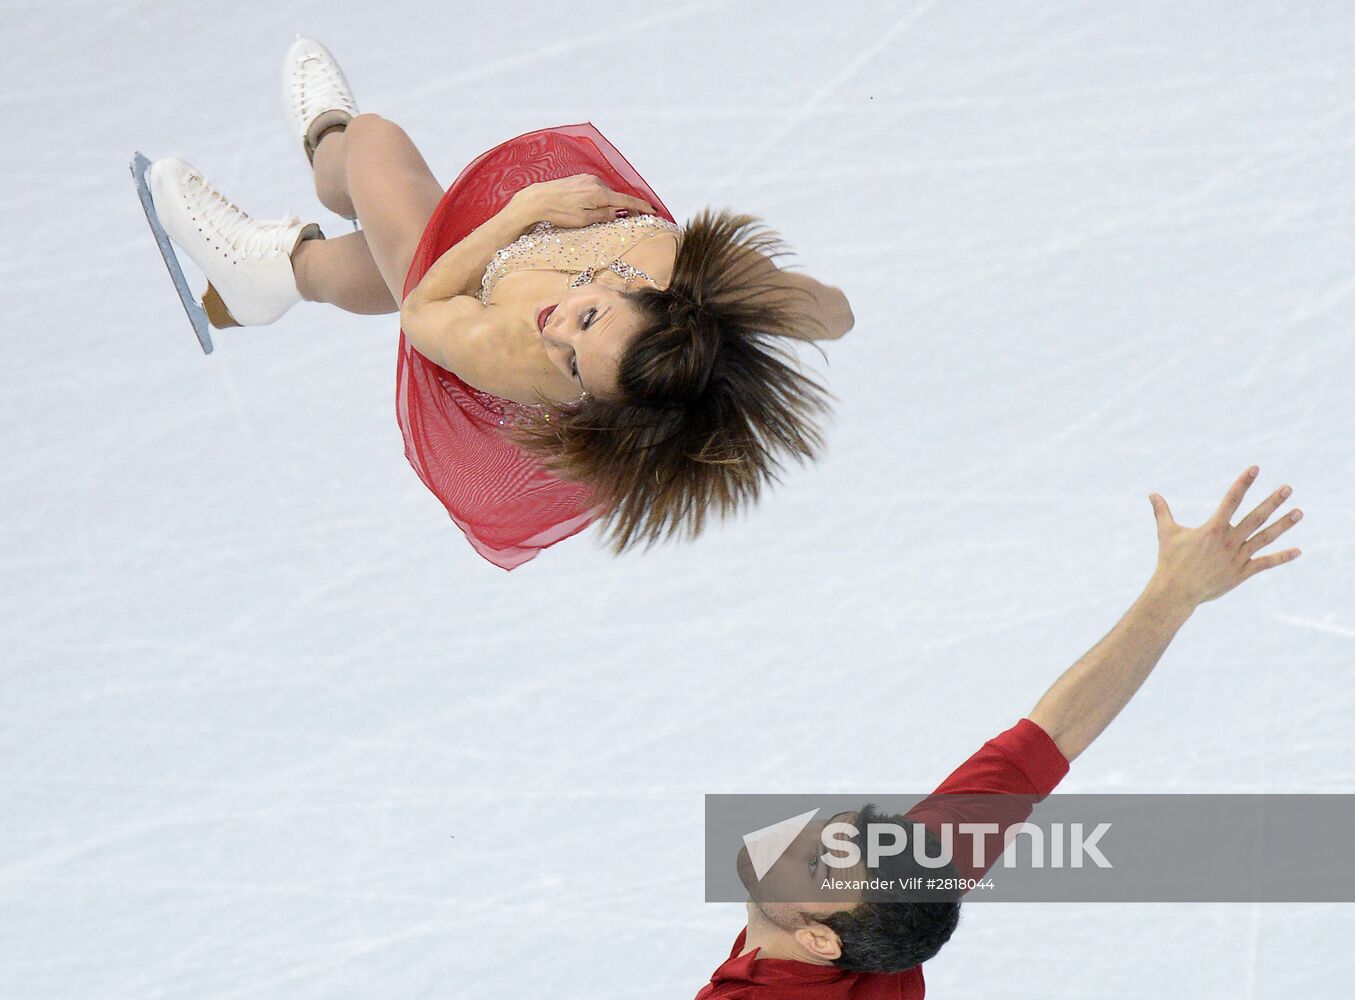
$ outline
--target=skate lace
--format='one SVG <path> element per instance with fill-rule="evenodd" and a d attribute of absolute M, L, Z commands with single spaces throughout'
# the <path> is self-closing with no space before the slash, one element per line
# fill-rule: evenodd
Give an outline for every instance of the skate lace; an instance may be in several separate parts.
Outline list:
<path fill-rule="evenodd" d="M 324 103 L 327 110 L 336 108 L 356 114 L 356 105 L 348 93 L 337 66 L 330 61 L 317 56 L 310 56 L 303 61 L 301 67 L 302 72 L 299 93 L 303 109 L 308 111 L 313 104 Z"/>
<path fill-rule="evenodd" d="M 199 206 L 204 220 L 216 233 L 221 242 L 244 254 L 258 254 L 281 249 L 281 238 L 285 231 L 299 221 L 290 215 L 279 222 L 258 222 L 250 217 L 199 175 L 195 179 L 199 187 Z"/>

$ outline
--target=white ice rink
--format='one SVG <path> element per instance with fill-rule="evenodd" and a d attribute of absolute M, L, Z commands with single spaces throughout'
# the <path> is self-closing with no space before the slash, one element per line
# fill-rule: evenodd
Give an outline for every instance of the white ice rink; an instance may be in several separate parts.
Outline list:
<path fill-rule="evenodd" d="M 1261 465 L 1257 493 L 1290 481 L 1308 518 L 1289 536 L 1306 554 L 1198 612 L 1136 702 L 1074 767 L 1065 791 L 1355 791 L 1355 458 L 1355 9 L 1348 4 L 1036 2 L 567 4 L 9 1 L 0 6 L 5 111 L 0 265 L 3 317 L 3 671 L 0 675 L 0 992 L 2 1000 L 217 998 L 690 998 L 727 954 L 743 913 L 701 901 L 704 792 L 927 790 L 980 743 L 1024 714 L 1049 682 L 1114 623 L 1150 573 L 1157 549 L 1147 493 L 1162 491 L 1183 523 L 1202 521 L 1240 469 Z M 274 327 L 220 334 L 214 356 L 200 354 L 141 215 L 126 166 L 133 150 L 185 157 L 258 218 L 294 211 L 341 235 L 346 224 L 319 208 L 280 108 L 278 68 L 295 31 L 321 38 L 342 61 L 362 106 L 403 124 L 445 182 L 482 149 L 532 128 L 592 119 L 682 219 L 709 204 L 758 213 L 784 233 L 807 270 L 850 295 L 858 326 L 819 363 L 839 400 L 824 462 L 792 473 L 749 517 L 697 541 L 618 559 L 584 535 L 508 575 L 480 560 L 406 464 L 393 411 L 396 322 L 303 305 Z M 930 997 L 1348 998 L 1355 975 L 1355 905 L 973 905 L 928 975 Z"/>

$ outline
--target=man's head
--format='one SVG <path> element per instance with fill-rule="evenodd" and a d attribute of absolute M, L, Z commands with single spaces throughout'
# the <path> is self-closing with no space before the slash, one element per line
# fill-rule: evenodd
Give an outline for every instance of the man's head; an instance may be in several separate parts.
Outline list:
<path fill-rule="evenodd" d="M 949 939 L 958 924 L 960 906 L 958 892 L 936 897 L 938 901 L 900 902 L 895 886 L 911 878 L 956 877 L 953 867 L 925 868 L 914 859 L 912 850 L 879 858 L 875 867 L 867 869 L 867 841 L 870 824 L 889 823 L 912 827 L 906 817 L 879 816 L 869 803 L 859 811 L 842 813 L 807 825 L 760 880 L 745 849 L 738 854 L 739 876 L 749 891 L 750 927 L 757 922 L 760 938 L 770 935 L 781 940 L 780 952 L 807 962 L 835 965 L 847 971 L 900 972 L 932 958 Z M 823 830 L 835 823 L 847 823 L 854 827 L 859 860 L 849 868 L 828 866 Z M 871 884 L 877 881 L 883 888 L 832 888 L 834 882 Z M 928 833 L 928 856 L 936 856 L 939 847 Z"/>

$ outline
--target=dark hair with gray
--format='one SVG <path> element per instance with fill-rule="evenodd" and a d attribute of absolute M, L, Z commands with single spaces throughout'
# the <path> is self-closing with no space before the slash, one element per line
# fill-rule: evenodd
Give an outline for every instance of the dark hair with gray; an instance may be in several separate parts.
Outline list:
<path fill-rule="evenodd" d="M 834 964 L 845 970 L 882 973 L 899 972 L 921 964 L 938 953 L 956 929 L 960 914 L 959 892 L 930 892 L 936 901 L 902 901 L 872 897 L 871 892 L 855 907 L 824 916 L 809 917 L 833 930 L 839 938 L 842 954 Z M 911 850 L 898 855 L 884 857 L 874 874 L 885 880 L 906 880 L 915 876 L 956 878 L 956 871 L 950 864 L 939 868 L 924 868 L 915 861 Z M 908 823 L 906 817 L 879 817 L 872 804 L 867 804 L 859 813 L 855 824 L 862 840 L 871 822 L 879 820 Z M 934 857 L 940 854 L 940 844 L 927 833 L 927 855 Z"/>

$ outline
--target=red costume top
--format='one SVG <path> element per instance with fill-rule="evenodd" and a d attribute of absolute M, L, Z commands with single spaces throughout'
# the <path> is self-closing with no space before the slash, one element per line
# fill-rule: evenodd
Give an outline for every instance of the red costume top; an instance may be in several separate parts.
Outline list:
<path fill-rule="evenodd" d="M 850 972 L 838 968 L 782 959 L 758 959 L 757 951 L 744 955 L 746 929 L 739 934 L 728 959 L 713 974 L 710 982 L 697 995 L 696 1000 L 924 1000 L 925 984 L 921 965 L 891 974 Z M 1045 731 L 1026 718 L 985 744 L 938 787 L 933 795 L 1008 795 L 1039 798 L 1049 794 L 1068 771 L 1069 763 Z M 930 826 L 931 822 L 964 822 L 966 817 L 947 815 L 947 801 L 928 798 L 907 812 L 909 817 Z M 997 819 L 1002 829 L 1023 821 L 1031 811 L 1030 803 L 986 814 L 983 819 Z M 990 864 L 1001 855 L 1002 832 L 997 833 L 986 854 Z M 980 872 L 957 865 L 962 876 L 975 877 Z"/>
<path fill-rule="evenodd" d="M 516 405 L 478 390 L 419 354 L 401 332 L 397 370 L 397 416 L 410 463 L 482 557 L 507 570 L 534 558 L 541 550 L 584 529 L 594 518 L 585 487 L 558 479 L 505 437 L 501 431 Z M 673 217 L 631 165 L 590 123 L 536 131 L 514 138 L 482 154 L 463 170 L 436 207 L 415 252 L 402 292 L 406 297 L 443 253 L 502 209 L 517 191 L 531 184 L 583 173 L 593 173 L 612 189 L 649 202 L 665 220 Z"/>

